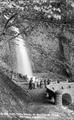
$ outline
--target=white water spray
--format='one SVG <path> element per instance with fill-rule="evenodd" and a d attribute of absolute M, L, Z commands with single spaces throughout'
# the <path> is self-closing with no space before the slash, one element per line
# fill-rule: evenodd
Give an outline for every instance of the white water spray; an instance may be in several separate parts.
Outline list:
<path fill-rule="evenodd" d="M 27 51 L 26 44 L 25 46 L 25 41 L 24 41 L 22 36 L 20 35 L 18 35 L 14 40 L 15 48 L 16 52 L 16 56 L 17 62 L 15 63 L 17 63 L 16 67 L 17 65 L 16 70 L 17 72 L 23 74 L 23 75 L 27 75 L 29 79 L 30 78 L 32 77 L 32 71 L 30 62 L 29 57 Z M 17 28 L 13 26 L 11 27 L 12 31 L 16 32 L 16 35 L 20 33 L 18 28 Z"/>

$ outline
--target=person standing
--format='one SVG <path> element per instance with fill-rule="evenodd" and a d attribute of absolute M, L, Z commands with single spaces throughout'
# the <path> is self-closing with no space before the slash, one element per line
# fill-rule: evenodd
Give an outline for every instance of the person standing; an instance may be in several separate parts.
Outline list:
<path fill-rule="evenodd" d="M 50 84 L 50 80 L 48 78 L 47 83 L 48 86 Z"/>
<path fill-rule="evenodd" d="M 46 89 L 46 84 L 47 86 L 46 82 L 48 81 L 44 80 L 44 85 Z"/>
<path fill-rule="evenodd" d="M 40 82 L 40 88 L 42 88 L 43 82 L 42 84 L 42 79 Z"/>
<path fill-rule="evenodd" d="M 32 85 L 33 79 L 31 78 L 29 82 L 29 89 L 32 89 Z"/>

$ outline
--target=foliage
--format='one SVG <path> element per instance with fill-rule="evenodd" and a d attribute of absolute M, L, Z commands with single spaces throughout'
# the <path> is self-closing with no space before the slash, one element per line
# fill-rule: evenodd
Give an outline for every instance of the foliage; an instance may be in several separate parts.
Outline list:
<path fill-rule="evenodd" d="M 7 23 L 12 20 L 13 25 L 14 23 L 16 24 L 18 20 L 18 25 L 19 23 L 21 24 L 25 19 L 30 22 L 31 21 L 37 20 L 46 22 L 51 23 L 49 22 L 53 23 L 53 21 L 55 25 L 55 23 L 62 24 L 73 24 L 74 18 L 74 14 L 73 16 L 74 11 L 74 7 L 73 5 L 74 3 L 67 0 L 25 0 L 25 1 L 23 0 L 19 1 L 21 0 L 16 1 L 18 0 L 7 1 L 9 0 L 5 1 L 1 1 L 0 4 L 0 14 L 3 18 L 5 14 L 6 15 L 10 18 L 9 19 Z"/>

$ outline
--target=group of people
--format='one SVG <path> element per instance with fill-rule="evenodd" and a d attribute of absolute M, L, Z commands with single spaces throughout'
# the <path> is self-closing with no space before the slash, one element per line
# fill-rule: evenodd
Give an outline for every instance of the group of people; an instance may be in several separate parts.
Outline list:
<path fill-rule="evenodd" d="M 6 74 L 7 72 L 9 76 L 12 80 L 20 79 L 24 79 L 25 81 L 29 81 L 29 85 L 28 83 L 29 87 L 28 88 L 30 89 L 41 88 L 45 87 L 46 89 L 46 86 L 50 84 L 51 80 L 49 79 L 44 79 L 43 81 L 43 79 L 35 81 L 34 82 L 33 78 L 34 77 L 30 78 L 30 81 L 27 75 L 22 75 L 21 73 L 17 73 L 12 71 L 6 70 Z M 10 74 L 9 75 L 9 73 L 10 73 Z M 36 78 L 35 77 L 35 79 L 36 79 Z"/>
<path fill-rule="evenodd" d="M 34 83 L 32 77 L 29 82 L 29 89 L 41 88 L 45 87 L 46 89 L 46 86 L 50 84 L 51 80 L 48 79 L 47 81 L 46 79 L 35 82 Z"/>

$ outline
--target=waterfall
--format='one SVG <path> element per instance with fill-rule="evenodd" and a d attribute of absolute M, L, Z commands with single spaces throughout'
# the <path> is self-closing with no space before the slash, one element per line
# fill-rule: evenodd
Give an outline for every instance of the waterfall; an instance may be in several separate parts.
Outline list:
<path fill-rule="evenodd" d="M 17 63 L 16 68 L 16 72 L 19 73 L 24 74 L 22 75 L 27 75 L 28 77 L 29 78 L 33 76 L 32 74 L 32 70 L 29 58 L 26 46 L 25 41 L 24 41 L 22 36 L 21 35 L 17 35 L 19 36 L 15 37 L 13 41 L 14 41 L 16 56 L 16 65 Z M 13 26 L 12 25 L 11 30 L 15 32 L 15 35 L 19 34 L 20 32 L 18 28 Z"/>

